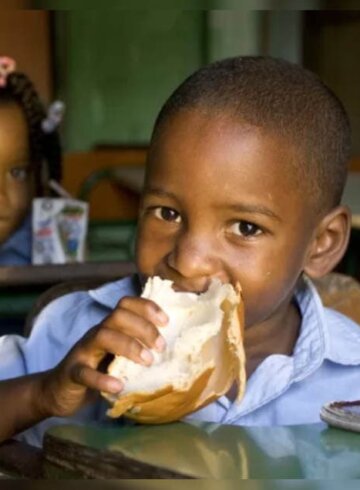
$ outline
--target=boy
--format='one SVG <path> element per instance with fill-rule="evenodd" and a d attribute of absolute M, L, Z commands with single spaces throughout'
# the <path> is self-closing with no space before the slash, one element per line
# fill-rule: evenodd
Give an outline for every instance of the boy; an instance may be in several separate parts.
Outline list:
<path fill-rule="evenodd" d="M 139 222 L 137 261 L 140 283 L 153 274 L 173 280 L 177 289 L 198 292 L 206 290 L 211 277 L 242 285 L 245 308 L 245 342 L 248 382 L 245 397 L 240 404 L 232 403 L 232 392 L 189 417 L 221 423 L 245 425 L 276 425 L 317 422 L 323 402 L 360 397 L 360 328 L 348 318 L 323 307 L 311 281 L 303 277 L 317 278 L 331 271 L 341 258 L 347 246 L 350 224 L 349 210 L 340 204 L 350 146 L 350 131 L 347 117 L 339 101 L 314 75 L 285 61 L 259 57 L 244 57 L 221 61 L 199 70 L 181 85 L 165 104 L 156 121 L 150 148 Z M 39 316 L 29 340 L 5 336 L 0 343 L 1 378 L 20 378 L 2 382 L 4 413 L 12 412 L 3 419 L 2 439 L 47 418 L 24 435 L 28 441 L 39 445 L 44 428 L 55 421 L 50 416 L 69 417 L 83 422 L 105 420 L 105 405 L 97 395 L 99 391 L 120 392 L 123 384 L 103 373 L 99 367 L 108 354 L 123 355 L 139 363 L 149 364 L 153 361 L 148 348 L 165 349 L 160 326 L 166 324 L 166 315 L 153 303 L 139 297 L 140 285 L 137 278 L 132 277 L 106 285 L 96 290 L 67 295 L 50 304 Z"/>

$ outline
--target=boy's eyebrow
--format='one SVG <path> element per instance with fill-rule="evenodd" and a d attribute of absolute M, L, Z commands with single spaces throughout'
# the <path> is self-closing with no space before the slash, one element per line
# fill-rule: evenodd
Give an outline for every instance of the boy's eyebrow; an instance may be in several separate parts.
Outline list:
<path fill-rule="evenodd" d="M 232 204 L 225 207 L 238 212 L 242 212 L 258 214 L 262 214 L 268 216 L 277 220 L 278 221 L 282 221 L 280 217 L 270 209 L 265 206 L 254 204 L 247 204 L 235 203 L 237 204 Z"/>
<path fill-rule="evenodd" d="M 147 188 L 145 187 L 144 191 L 144 195 L 152 194 L 155 195 L 162 197 L 166 197 L 177 200 L 177 199 L 176 195 L 168 191 L 166 191 L 160 188 L 148 187 Z"/>

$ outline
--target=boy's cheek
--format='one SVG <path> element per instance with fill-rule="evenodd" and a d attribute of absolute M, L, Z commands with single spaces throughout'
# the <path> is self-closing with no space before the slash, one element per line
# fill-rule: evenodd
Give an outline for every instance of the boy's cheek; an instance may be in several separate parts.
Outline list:
<path fill-rule="evenodd" d="M 298 277 L 302 274 L 300 269 L 289 270 L 285 271 L 267 267 L 269 268 L 258 269 L 257 273 L 249 270 L 248 274 L 242 275 L 243 280 L 241 283 L 245 308 L 245 324 L 247 328 L 254 324 L 260 323 L 273 315 L 282 305 L 288 303 L 289 292 L 295 289 Z"/>
<path fill-rule="evenodd" d="M 160 245 L 155 238 L 153 233 L 146 227 L 140 224 L 137 234 L 136 243 L 136 260 L 138 271 L 145 276 L 151 276 L 155 274 L 156 266 L 161 257 Z"/>
<path fill-rule="evenodd" d="M 253 325 L 258 324 L 271 317 L 278 307 L 281 302 L 282 295 L 281 295 L 280 291 L 276 291 L 260 287 L 257 288 L 252 285 L 248 287 L 243 286 L 243 297 L 245 309 L 245 326 L 248 328 Z"/>

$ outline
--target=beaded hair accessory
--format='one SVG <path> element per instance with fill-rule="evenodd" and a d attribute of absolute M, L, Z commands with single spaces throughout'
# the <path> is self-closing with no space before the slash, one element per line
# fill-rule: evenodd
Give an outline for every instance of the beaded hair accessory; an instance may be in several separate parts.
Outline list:
<path fill-rule="evenodd" d="M 16 68 L 16 63 L 12 58 L 5 56 L 1 57 L 0 58 L 0 87 L 5 87 L 7 82 L 7 78 L 10 74 L 14 72 Z"/>
<path fill-rule="evenodd" d="M 49 106 L 46 118 L 41 122 L 42 129 L 46 134 L 51 133 L 57 128 L 62 121 L 65 109 L 65 104 L 61 101 L 55 101 Z"/>

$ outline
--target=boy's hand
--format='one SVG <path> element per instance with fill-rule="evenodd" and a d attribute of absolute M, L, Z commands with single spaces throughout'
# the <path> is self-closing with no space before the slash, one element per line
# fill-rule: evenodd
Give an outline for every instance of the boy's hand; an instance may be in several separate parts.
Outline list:
<path fill-rule="evenodd" d="M 107 392 L 113 394 L 119 393 L 123 387 L 121 381 L 106 374 L 102 373 L 98 370 L 100 364 L 107 354 L 121 355 L 143 365 L 151 365 L 153 357 L 149 349 L 154 349 L 160 352 L 164 349 L 165 343 L 156 326 L 165 326 L 168 320 L 167 316 L 152 300 L 136 297 L 123 297 L 112 313 L 99 324 L 91 329 L 74 346 L 60 364 L 46 374 L 42 386 L 42 398 L 44 402 L 43 412 L 52 416 L 69 416 L 82 406 L 89 397 L 91 390 Z"/>

